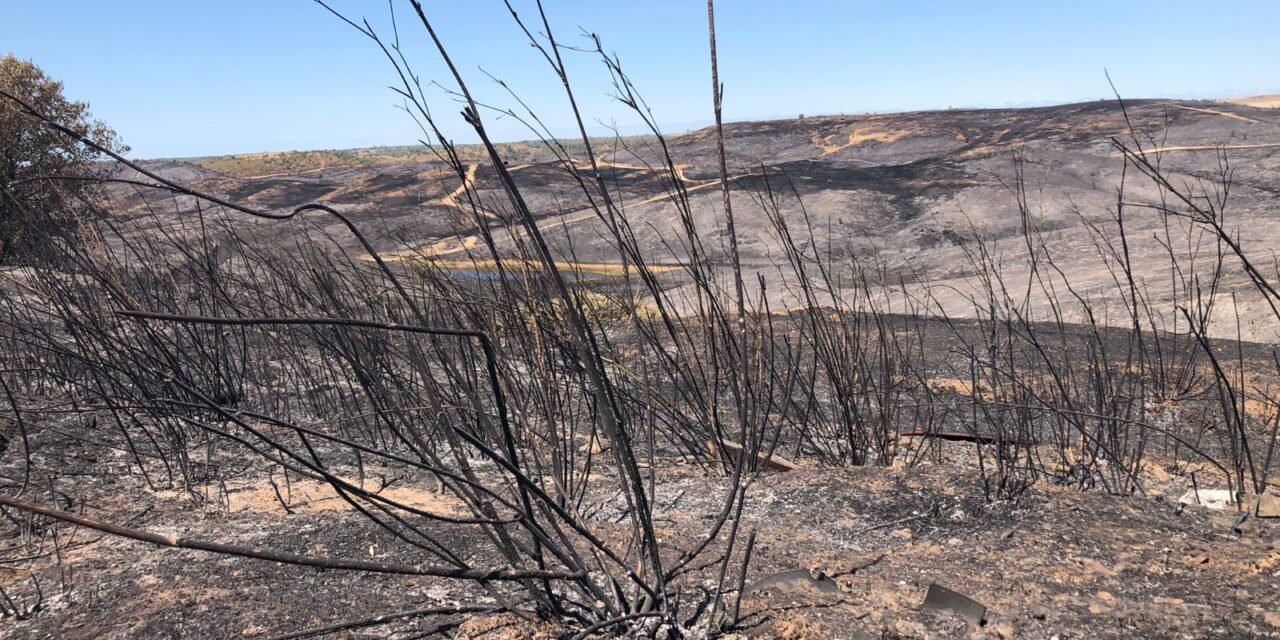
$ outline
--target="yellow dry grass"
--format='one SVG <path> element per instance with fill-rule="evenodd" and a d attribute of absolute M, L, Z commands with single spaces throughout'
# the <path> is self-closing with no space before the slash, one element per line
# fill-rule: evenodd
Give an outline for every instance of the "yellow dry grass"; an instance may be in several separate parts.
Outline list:
<path fill-rule="evenodd" d="M 834 133 L 822 136 L 815 133 L 811 135 L 811 143 L 818 147 L 824 155 L 834 154 L 845 149 L 871 142 L 887 144 L 895 142 L 916 132 L 909 129 L 897 129 L 891 130 L 874 127 L 856 127 L 843 134 L 847 139 L 838 143 L 837 141 L 841 133 Z"/>
<path fill-rule="evenodd" d="M 1259 108 L 1274 109 L 1280 109 L 1280 94 L 1269 94 L 1265 95 L 1260 95 L 1220 99 L 1219 102 Z"/>
<path fill-rule="evenodd" d="M 611 277 L 622 277 L 625 272 L 622 263 L 554 261 L 555 268 L 563 272 L 584 275 L 595 275 Z M 419 257 L 421 261 L 442 269 L 476 271 L 491 273 L 498 271 L 498 263 L 492 260 L 433 259 L 426 257 Z M 541 271 L 543 266 L 535 261 L 516 258 L 505 258 L 500 261 L 503 270 L 519 273 Z M 648 264 L 649 270 L 654 273 L 667 273 L 683 269 L 683 265 L 673 264 Z M 398 255 L 394 259 L 402 262 L 414 260 L 411 255 Z"/>

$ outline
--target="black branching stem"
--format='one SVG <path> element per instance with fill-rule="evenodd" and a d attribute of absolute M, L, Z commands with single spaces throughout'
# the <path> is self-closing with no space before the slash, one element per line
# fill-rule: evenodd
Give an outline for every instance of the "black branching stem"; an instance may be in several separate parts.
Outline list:
<path fill-rule="evenodd" d="M 582 574 L 537 570 L 485 570 L 440 568 L 417 565 L 406 565 L 303 555 L 159 534 L 105 522 L 0 494 L 0 505 L 8 506 L 114 535 L 162 546 L 205 551 L 247 558 L 271 561 L 280 563 L 329 569 L 487 581 L 514 581 L 530 579 L 566 579 L 581 578 Z"/>
<path fill-rule="evenodd" d="M 706 2 L 714 128 L 670 140 L 615 54 L 588 30 L 582 48 L 567 43 L 540 0 L 499 3 L 546 68 L 558 113 L 543 114 L 498 76 L 483 72 L 507 103 L 487 99 L 421 1 L 395 0 L 384 36 L 367 20 L 349 20 L 317 1 L 374 43 L 394 71 L 392 93 L 420 130 L 427 161 L 403 172 L 359 167 L 311 175 L 321 201 L 270 204 L 293 178 L 235 178 L 247 165 L 207 164 L 185 185 L 175 164 L 129 160 L 0 89 L 6 112 L 115 160 L 115 172 L 33 171 L 0 185 L 3 205 L 23 207 L 15 191 L 84 196 L 85 228 L 13 257 L 31 262 L 0 268 L 0 516 L 0 534 L 36 547 L 51 537 L 60 563 L 67 529 L 84 528 L 162 546 L 324 569 L 448 579 L 457 607 L 405 602 L 400 613 L 359 612 L 271 632 L 284 639 L 384 624 L 410 616 L 439 616 L 427 636 L 475 615 L 553 621 L 564 637 L 715 635 L 770 615 L 744 593 L 758 572 L 768 513 L 746 502 L 767 472 L 820 475 L 822 469 L 976 457 L 976 496 L 1013 501 L 1039 481 L 1124 495 L 1144 492 L 1154 450 L 1161 464 L 1203 465 L 1199 480 L 1263 494 L 1271 481 L 1280 423 L 1280 395 L 1260 373 L 1280 372 L 1280 349 L 1242 343 L 1241 303 L 1280 321 L 1280 284 L 1252 238 L 1230 226 L 1233 166 L 1220 148 L 1217 169 L 1190 176 L 1172 172 L 1145 126 L 1167 125 L 1146 105 L 1110 113 L 1130 137 L 1117 140 L 1116 195 L 1101 213 L 1067 204 L 1071 230 L 1037 201 L 1027 170 L 1045 164 L 1021 150 L 1007 169 L 985 160 L 1018 208 L 1017 238 L 989 231 L 962 211 L 957 224 L 910 223 L 957 263 L 944 269 L 879 250 L 834 211 L 809 209 L 813 181 L 768 158 L 740 172 L 739 127 L 723 123 L 724 89 L 718 66 L 714 0 Z M 288 519 L 303 514 L 308 500 L 337 506 L 307 538 L 351 555 L 265 549 L 241 540 L 162 535 L 189 524 L 173 509 L 88 513 L 106 487 L 187 495 L 204 510 L 232 511 L 242 489 L 261 491 Z M 646 133 L 595 138 L 569 69 L 577 52 L 602 66 L 613 97 Z M 814 157 L 854 146 L 864 120 L 831 118 L 778 128 Z M 402 45 L 395 11 L 412 6 L 411 27 L 441 66 L 442 83 L 418 77 Z M 428 103 L 429 92 L 458 107 L 474 145 L 455 144 Z M 395 190 L 386 200 L 339 206 L 364 187 Z M 525 127 L 524 142 L 495 141 L 497 120 Z M 352 530 L 377 542 L 382 555 L 357 555 Z M 1235 336 L 1222 334 L 1227 303 L 1235 310 Z M 562 121 L 575 133 L 562 141 L 551 132 Z M 392 222 L 381 204 L 410 211 Z M 22 609 L 0 591 L 0 610 Z M 347 189 L 347 176 L 378 176 Z M 851 141 L 834 147 L 827 126 Z M 866 172 L 885 182 L 902 172 Z"/>
<path fill-rule="evenodd" d="M 411 0 L 413 6 L 441 57 L 448 67 L 467 103 L 463 116 L 479 137 L 522 225 L 532 240 L 546 278 L 564 303 L 565 313 L 575 335 L 578 356 L 584 366 L 596 399 L 601 406 L 606 434 L 617 444 L 609 449 L 614 454 L 622 490 L 630 503 L 632 520 L 641 531 L 643 547 L 649 560 L 656 589 L 664 601 L 660 606 L 666 606 L 664 575 L 656 534 L 653 527 L 651 506 L 622 414 L 604 368 L 596 338 L 584 316 L 580 301 L 571 292 L 530 210 L 506 165 L 486 133 L 478 107 L 461 75 L 434 29 L 419 0 Z"/>
<path fill-rule="evenodd" d="M 718 165 L 721 181 L 722 204 L 726 215 L 726 229 L 729 241 L 730 255 L 734 281 L 736 309 L 740 323 L 745 318 L 746 310 L 744 288 L 737 236 L 731 198 L 731 188 L 727 166 L 722 115 L 723 87 L 719 80 L 714 9 L 714 0 L 708 0 L 707 7 L 710 60 Z"/>

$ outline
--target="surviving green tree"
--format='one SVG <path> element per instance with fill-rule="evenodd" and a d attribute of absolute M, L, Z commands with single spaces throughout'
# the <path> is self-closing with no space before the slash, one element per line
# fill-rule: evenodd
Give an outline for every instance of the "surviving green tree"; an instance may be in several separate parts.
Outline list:
<path fill-rule="evenodd" d="M 111 128 L 91 116 L 88 103 L 69 100 L 64 96 L 62 83 L 51 79 L 35 63 L 5 54 L 0 60 L 0 95 L 0 114 L 0 264 L 30 260 L 51 243 L 69 241 L 80 237 L 101 193 L 99 180 L 111 169 L 111 165 L 103 162 L 104 154 L 41 122 L 28 112 L 33 110 L 61 125 L 84 135 L 99 145 L 116 152 L 128 151 Z"/>

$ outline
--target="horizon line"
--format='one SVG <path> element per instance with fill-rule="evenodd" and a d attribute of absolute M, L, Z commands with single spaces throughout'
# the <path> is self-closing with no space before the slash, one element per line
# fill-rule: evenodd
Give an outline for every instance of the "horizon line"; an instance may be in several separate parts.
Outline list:
<path fill-rule="evenodd" d="M 873 110 L 854 112 L 820 113 L 810 114 L 801 112 L 795 116 L 776 115 L 736 119 L 723 124 L 775 122 L 790 120 L 887 115 L 898 115 L 960 111 L 990 111 L 1043 109 L 1101 102 L 1149 103 L 1154 102 L 1206 102 L 1265 110 L 1280 108 L 1255 107 L 1232 101 L 1280 97 L 1280 88 L 1272 92 L 1217 98 L 1185 98 L 1167 97 L 1129 98 L 1117 97 L 1071 100 L 1063 102 L 1053 101 L 1026 102 L 1002 105 L 968 105 L 902 110 Z M 405 144 L 378 144 L 363 146 L 335 147 L 282 148 L 208 154 L 177 156 L 160 156 L 131 159 L 145 161 L 191 162 L 215 158 L 226 158 L 287 153 L 352 152 L 391 149 L 428 149 L 439 145 L 425 145 L 419 142 Z M 676 123 L 662 130 L 663 135 L 683 135 L 713 126 L 713 120 Z M 590 139 L 638 138 L 651 137 L 652 133 L 614 133 L 589 134 Z M 534 138 L 493 139 L 494 144 L 544 143 Z M 455 145 L 459 147 L 478 146 L 480 142 L 468 142 Z M 555 136 L 562 140 L 579 139 L 578 135 Z"/>

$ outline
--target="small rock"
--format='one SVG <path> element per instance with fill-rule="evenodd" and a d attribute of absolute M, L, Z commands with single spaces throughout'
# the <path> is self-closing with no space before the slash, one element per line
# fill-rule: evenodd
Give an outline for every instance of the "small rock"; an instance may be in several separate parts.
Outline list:
<path fill-rule="evenodd" d="M 1280 628 L 1280 612 L 1265 612 L 1263 616 L 1265 623 L 1275 628 Z"/>
<path fill-rule="evenodd" d="M 1048 608 L 1043 605 L 1036 605 L 1031 610 L 1031 616 L 1037 620 L 1046 620 L 1049 614 Z"/>
<path fill-rule="evenodd" d="M 913 531 L 909 528 L 903 528 L 892 531 L 890 535 L 891 538 L 904 540 L 910 542 L 913 538 Z"/>

